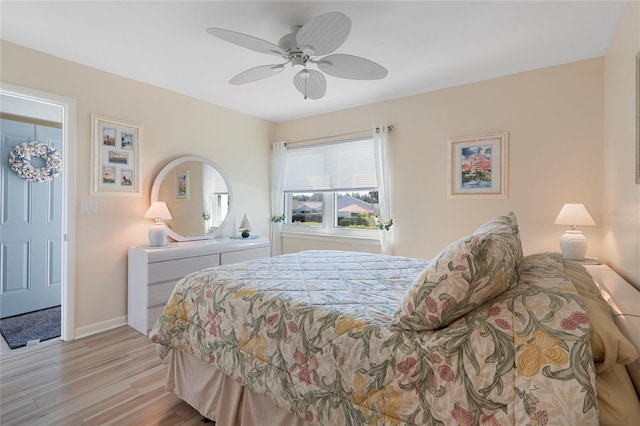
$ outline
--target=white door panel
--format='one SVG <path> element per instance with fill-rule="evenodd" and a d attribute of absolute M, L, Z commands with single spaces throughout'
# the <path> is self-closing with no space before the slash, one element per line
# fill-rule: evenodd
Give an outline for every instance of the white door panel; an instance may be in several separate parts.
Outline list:
<path fill-rule="evenodd" d="M 20 177 L 10 170 L 8 163 L 9 151 L 22 142 L 35 141 L 48 144 L 62 152 L 61 129 L 2 119 L 0 124 L 1 138 L 1 170 L 2 184 L 0 188 L 0 258 L 1 262 L 0 275 L 2 282 L 0 289 L 0 318 L 60 305 L 61 303 L 62 267 L 62 215 L 63 211 L 62 180 L 60 176 L 48 182 L 30 182 Z M 31 160 L 34 167 L 40 167 L 44 162 L 40 159 Z"/>

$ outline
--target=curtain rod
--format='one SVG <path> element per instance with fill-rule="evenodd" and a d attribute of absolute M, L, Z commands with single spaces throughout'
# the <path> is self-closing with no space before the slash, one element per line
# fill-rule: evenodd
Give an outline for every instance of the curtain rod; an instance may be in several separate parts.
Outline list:
<path fill-rule="evenodd" d="M 302 140 L 287 142 L 286 145 L 292 145 L 306 143 L 323 140 L 327 140 L 341 137 L 357 135 L 370 131 L 370 129 L 366 129 L 357 131 L 327 136 Z M 389 124 L 387 127 L 388 131 L 392 131 L 394 126 Z M 376 133 L 379 133 L 380 127 L 375 128 Z"/>
<path fill-rule="evenodd" d="M 387 129 L 389 132 L 393 130 L 394 126 L 392 125 L 387 125 Z M 379 133 L 380 131 L 380 127 L 376 127 L 376 130 L 375 128 L 376 133 Z"/>

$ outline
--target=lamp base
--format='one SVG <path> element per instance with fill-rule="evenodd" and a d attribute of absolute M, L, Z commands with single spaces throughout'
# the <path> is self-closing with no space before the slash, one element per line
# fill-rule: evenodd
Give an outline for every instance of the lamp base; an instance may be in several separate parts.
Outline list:
<path fill-rule="evenodd" d="M 161 247 L 166 245 L 167 232 L 166 225 L 161 222 L 157 223 L 154 223 L 149 230 L 148 234 L 150 246 L 155 247 Z"/>
<path fill-rule="evenodd" d="M 563 257 L 568 260 L 583 261 L 585 258 L 588 246 L 588 241 L 581 231 L 575 230 L 567 230 L 562 236 L 560 240 L 560 246 Z"/>

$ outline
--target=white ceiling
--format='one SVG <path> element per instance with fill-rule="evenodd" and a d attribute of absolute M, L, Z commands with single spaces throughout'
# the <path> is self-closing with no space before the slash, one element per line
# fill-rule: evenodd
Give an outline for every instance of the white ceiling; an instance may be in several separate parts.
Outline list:
<path fill-rule="evenodd" d="M 0 2 L 0 35 L 2 39 L 88 66 L 161 87 L 265 119 L 277 122 L 435 90 L 530 70 L 603 56 L 626 6 L 626 1 L 470 1 L 254 1 L 70 1 L 4 1 Z M 278 58 L 248 50 L 213 37 L 204 31 L 209 27 L 218 27 L 245 33 L 275 43 L 294 26 L 330 11 L 340 11 L 352 19 L 352 30 L 346 41 L 336 52 L 361 56 L 385 66 L 390 71 L 386 79 L 374 81 L 353 81 L 327 76 L 327 94 L 321 100 L 304 100 L 292 83 L 295 72 L 290 68 L 273 77 L 241 86 L 228 85 L 228 79 L 250 67 L 280 62 Z"/>

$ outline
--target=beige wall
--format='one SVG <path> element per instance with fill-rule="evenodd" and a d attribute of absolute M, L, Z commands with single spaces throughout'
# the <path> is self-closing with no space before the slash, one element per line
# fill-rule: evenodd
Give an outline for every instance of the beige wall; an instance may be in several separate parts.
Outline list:
<path fill-rule="evenodd" d="M 75 323 L 80 333 L 100 328 L 100 324 L 122 321 L 127 311 L 127 246 L 148 243 L 147 232 L 151 222 L 142 218 L 149 205 L 150 190 L 154 177 L 166 163 L 180 155 L 200 155 L 211 159 L 223 169 L 232 183 L 235 199 L 234 222 L 238 224 L 246 211 L 257 234 L 268 235 L 269 217 L 269 152 L 274 130 L 272 123 L 152 86 L 96 70 L 2 41 L 1 48 L 1 74 L 2 82 L 77 99 L 77 203 L 86 200 L 97 200 L 98 215 L 80 215 L 76 206 L 76 284 Z M 143 196 L 135 198 L 125 197 L 90 197 L 91 113 L 139 123 L 143 125 Z"/>
<path fill-rule="evenodd" d="M 640 82 L 636 80 L 635 58 L 640 50 L 640 1 L 629 2 L 624 15 L 614 35 L 604 58 L 604 86 L 605 90 L 604 109 L 604 151 L 603 254 L 603 258 L 624 277 L 640 288 L 640 184 L 635 184 L 635 161 L 633 153 L 640 155 L 636 150 L 636 114 L 640 112 L 636 108 L 636 91 Z"/>
<path fill-rule="evenodd" d="M 276 140 L 295 141 L 367 129 L 374 123 L 394 124 L 394 128 L 390 135 L 392 180 L 392 216 L 395 222 L 394 254 L 430 258 L 452 241 L 469 233 L 489 218 L 513 211 L 520 221 L 524 252 L 559 251 L 558 241 L 565 228 L 552 223 L 565 202 L 582 202 L 587 206 L 598 226 L 583 229 L 590 242 L 588 256 L 601 256 L 602 219 L 603 61 L 599 58 L 505 77 L 347 110 L 278 124 L 276 130 Z M 502 200 L 489 199 L 471 200 L 447 199 L 447 138 L 488 132 L 509 131 L 509 198 Z M 282 247 L 299 249 L 315 247 L 315 241 L 285 240 Z M 371 246 L 363 246 L 362 251 L 370 251 Z"/>

